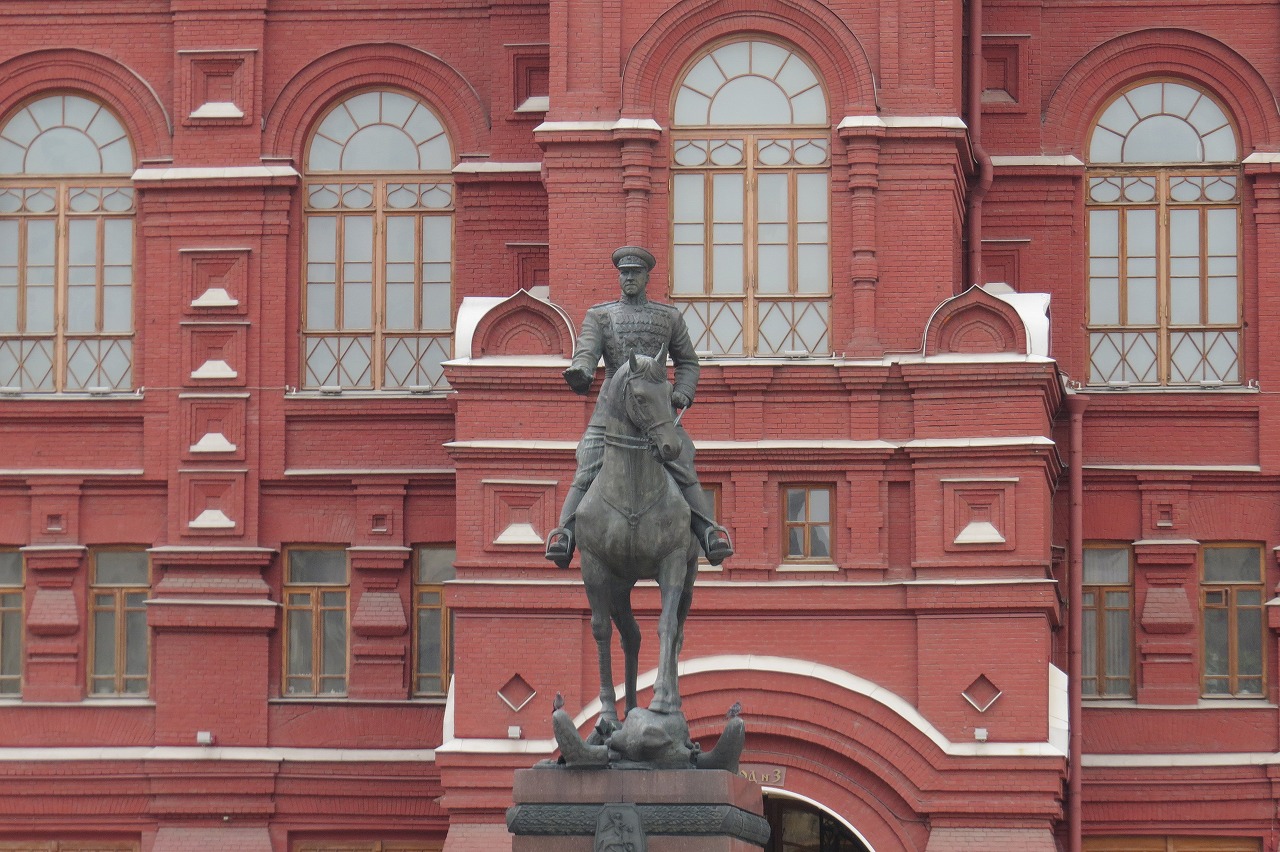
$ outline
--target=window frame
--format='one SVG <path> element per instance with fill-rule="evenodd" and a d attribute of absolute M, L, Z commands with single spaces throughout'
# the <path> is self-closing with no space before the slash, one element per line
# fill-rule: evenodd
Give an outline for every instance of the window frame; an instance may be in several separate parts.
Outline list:
<path fill-rule="evenodd" d="M 25 591 L 26 571 L 25 558 L 18 547 L 0 547 L 0 553 L 15 553 L 19 560 L 19 578 L 16 584 L 0 585 L 0 698 L 19 698 L 22 694 L 24 682 L 23 671 L 25 667 Z M 12 630 L 17 634 L 18 647 L 17 654 L 17 672 L 4 671 L 4 663 L 6 646 L 5 635 Z M 16 629 L 10 627 L 11 619 L 17 622 Z M 6 686 L 17 686 L 14 690 L 6 691 Z M 12 599 L 16 597 L 16 604 Z"/>
<path fill-rule="evenodd" d="M 452 552 L 453 556 L 450 562 L 456 561 L 456 546 L 441 544 L 414 545 L 412 562 L 413 628 L 413 659 L 411 692 L 414 698 L 441 698 L 446 696 L 454 667 L 453 626 L 453 614 L 444 599 L 444 585 L 452 577 L 436 582 L 424 582 L 421 578 L 422 559 L 426 551 Z M 423 629 L 423 614 L 427 612 L 439 612 L 439 633 L 440 649 L 439 672 L 424 672 L 423 667 L 421 633 Z M 439 678 L 440 690 L 422 689 L 422 681 L 427 678 Z M 430 603 L 424 599 L 428 595 L 436 595 L 436 603 Z"/>
<path fill-rule="evenodd" d="M 281 605 L 283 611 L 281 677 L 280 695 L 286 699 L 339 699 L 348 697 L 350 687 L 352 630 L 351 625 L 351 586 L 352 570 L 347 546 L 341 545 L 304 544 L 286 546 L 283 551 Z M 291 581 L 292 555 L 303 552 L 340 552 L 343 556 L 345 583 L 295 582 Z M 322 672 L 324 660 L 324 613 L 342 611 L 342 630 L 344 637 L 343 670 L 340 676 Z M 293 650 L 291 613 L 304 611 L 310 614 L 309 642 L 310 670 L 308 674 L 292 674 L 290 670 Z M 341 607 L 324 605 L 324 594 L 332 594 L 341 589 L 343 602 Z M 324 681 L 341 677 L 341 691 L 323 691 Z M 291 691 L 291 680 L 308 680 L 311 687 L 309 691 Z M 307 595 L 311 600 L 306 606 L 293 605 L 290 595 Z"/>
<path fill-rule="evenodd" d="M 16 348 L 14 376 L 22 392 L 36 394 L 83 392 L 105 388 L 115 392 L 130 391 L 136 384 L 137 289 L 138 243 L 136 192 L 131 179 L 137 152 L 117 111 L 104 101 L 76 91 L 46 90 L 26 99 L 0 117 L 0 129 L 35 103 L 52 98 L 74 98 L 97 106 L 97 112 L 105 112 L 122 131 L 131 164 L 130 172 L 24 172 L 0 175 L 0 195 L 43 189 L 52 189 L 52 208 L 42 211 L 14 210 L 0 213 L 0 221 L 15 221 L 18 250 L 14 268 L 15 330 L 0 332 L 0 347 Z M 71 264 L 72 222 L 87 221 L 95 223 L 94 252 L 94 329 L 87 331 L 70 329 L 71 292 L 86 285 L 71 282 L 73 268 L 84 268 L 84 264 Z M 31 224 L 42 221 L 53 222 L 52 284 L 33 285 L 29 280 L 33 267 L 28 266 Z M 109 221 L 129 222 L 128 285 L 108 284 L 106 270 L 123 266 L 105 263 L 106 233 Z M 123 210 L 107 209 L 103 200 L 95 210 L 75 210 L 69 194 L 74 189 L 123 191 L 130 204 Z M 51 330 L 29 331 L 27 305 L 33 287 L 52 288 Z M 128 330 L 108 330 L 105 318 L 107 288 L 128 288 Z M 23 382 L 28 369 L 41 369 L 29 361 L 45 340 L 52 349 L 48 362 L 48 380 L 31 386 Z M 72 383 L 70 369 L 83 346 L 96 347 L 88 382 Z M 107 361 L 118 350 L 128 363 L 123 375 L 117 381 L 109 381 Z M 65 122 L 57 127 L 74 127 Z M 101 198 L 116 194 L 103 192 Z"/>
<path fill-rule="evenodd" d="M 782 562 L 784 566 L 807 565 L 833 565 L 836 559 L 835 520 L 838 516 L 836 501 L 836 488 L 833 483 L 807 482 L 780 482 L 779 493 L 779 514 L 781 526 L 780 538 Z M 828 555 L 815 557 L 811 553 L 810 529 L 825 526 L 828 532 Z M 788 516 L 789 503 L 788 494 L 794 490 L 804 490 L 805 496 L 804 521 L 791 521 Z M 827 521 L 809 521 L 812 513 L 810 508 L 812 494 L 818 491 L 826 492 L 828 502 Z M 790 533 L 795 527 L 803 530 L 804 556 L 792 556 L 790 548 Z"/>
<path fill-rule="evenodd" d="M 796 47 L 755 35 L 739 35 L 714 41 L 692 56 L 678 77 L 671 98 L 672 126 L 669 133 L 668 242 L 673 265 L 679 264 L 680 246 L 701 246 L 703 263 L 701 292 L 677 288 L 677 272 L 669 276 L 669 299 L 683 312 L 697 348 L 715 358 L 785 357 L 801 351 L 822 357 L 833 351 L 832 338 L 834 283 L 832 133 L 829 121 L 830 97 L 828 86 L 811 59 Z M 694 68 L 721 49 L 737 44 L 759 42 L 787 53 L 807 67 L 822 95 L 827 120 L 821 123 L 750 124 L 714 124 L 676 124 L 676 104 Z M 760 290 L 760 248 L 784 244 L 763 239 L 760 227 L 760 178 L 769 175 L 784 175 L 787 181 L 786 222 L 765 222 L 786 227 L 787 282 L 785 290 Z M 800 175 L 821 175 L 825 182 L 824 211 L 826 280 L 823 290 L 802 290 L 800 246 L 821 244 L 799 239 L 802 228 L 819 222 L 800 219 Z M 716 239 L 716 228 L 726 224 L 741 226 L 741 289 L 717 289 L 714 274 L 716 247 L 740 245 Z M 825 148 L 821 164 L 790 163 L 772 164 L 762 162 L 760 140 L 782 140 L 793 144 L 819 138 Z M 715 175 L 741 175 L 741 221 L 725 222 L 715 218 Z M 702 176 L 700 219 L 683 221 L 677 205 L 679 181 L 691 175 Z M 799 345 L 800 325 L 810 308 L 818 310 L 824 329 L 822 351 L 810 351 Z M 762 350 L 762 318 L 776 309 L 789 330 L 782 337 L 783 344 L 775 350 Z M 707 160 L 700 165 L 685 165 L 678 161 L 681 146 L 696 141 L 707 143 Z M 727 165 L 714 162 L 712 149 L 727 142 L 742 142 L 740 163 Z M 726 344 L 712 329 L 727 310 L 738 324 L 738 336 Z M 677 229 L 702 227 L 701 243 L 680 240 Z"/>
<path fill-rule="evenodd" d="M 1169 77 L 1150 77 L 1125 86 L 1108 99 L 1093 118 L 1086 139 L 1085 208 L 1085 316 L 1088 383 L 1092 386 L 1197 387 L 1205 384 L 1243 385 L 1247 346 L 1244 321 L 1246 181 L 1240 157 L 1239 125 L 1219 97 L 1196 82 Z M 1093 161 L 1091 148 L 1104 116 L 1114 103 L 1140 88 L 1155 84 L 1172 84 L 1192 90 L 1220 109 L 1234 136 L 1236 152 L 1233 160 L 1127 162 Z M 1149 276 L 1131 275 L 1127 225 L 1131 210 L 1151 210 L 1155 219 L 1154 270 L 1154 322 L 1147 323 L 1129 322 L 1129 278 L 1143 280 Z M 1175 322 L 1173 318 L 1174 280 L 1189 281 L 1188 275 L 1173 275 L 1174 262 L 1191 256 L 1171 253 L 1172 211 L 1197 210 L 1198 253 L 1196 278 L 1201 322 Z M 1235 319 L 1231 322 L 1210 321 L 1211 280 L 1222 275 L 1211 270 L 1213 259 L 1227 256 L 1211 254 L 1209 240 L 1210 217 L 1213 210 L 1234 210 L 1235 224 L 1234 243 Z M 1111 281 L 1111 275 L 1094 276 L 1093 260 L 1110 261 L 1110 255 L 1095 255 L 1094 212 L 1116 211 L 1115 297 L 1117 310 L 1114 323 L 1095 322 L 1093 280 Z M 1229 201 L 1215 201 L 1203 195 L 1197 202 L 1174 199 L 1171 183 L 1182 178 L 1205 179 L 1234 178 L 1235 194 Z M 1094 181 L 1133 181 L 1150 178 L 1155 190 L 1151 200 L 1094 200 Z M 1132 376 L 1129 351 L 1137 344 L 1150 348 L 1142 336 L 1154 334 L 1155 346 L 1152 352 L 1154 379 Z M 1207 374 L 1197 378 L 1177 378 L 1174 352 L 1186 346 L 1200 353 L 1200 359 L 1191 372 Z M 1209 353 L 1235 334 L 1234 361 L 1223 372 L 1209 362 Z M 1095 355 L 1104 346 L 1114 349 L 1118 359 L 1109 376 L 1095 376 Z M 1163 110 L 1140 118 L 1125 134 L 1147 118 L 1172 114 Z M 1193 342 L 1201 334 L 1201 348 Z"/>
<path fill-rule="evenodd" d="M 300 388 L 313 391 L 335 386 L 324 381 L 311 382 L 312 340 L 320 347 L 325 339 L 341 341 L 328 377 L 347 375 L 341 356 L 360 340 L 368 340 L 368 382 L 351 384 L 335 383 L 344 390 L 402 392 L 449 389 L 443 375 L 430 385 L 410 383 L 387 385 L 388 354 L 401 340 L 416 339 L 428 350 L 434 345 L 444 346 L 442 362 L 452 357 L 456 330 L 457 188 L 452 169 L 458 156 L 440 112 L 433 103 L 411 91 L 392 87 L 373 87 L 346 92 L 319 114 L 308 132 L 303 150 L 303 226 L 301 230 L 299 354 Z M 450 168 L 440 170 L 373 171 L 312 169 L 310 162 L 313 143 L 326 119 L 350 100 L 371 93 L 394 94 L 410 99 L 431 113 L 440 126 L 449 149 Z M 412 247 L 414 320 L 411 328 L 391 328 L 388 323 L 388 221 L 399 217 L 413 221 L 414 243 Z M 424 285 L 423 275 L 426 219 L 445 219 L 448 224 L 448 263 L 449 267 L 447 323 L 437 328 L 430 328 L 423 315 Z M 361 217 L 370 218 L 370 282 L 346 281 L 345 272 L 346 229 L 348 221 Z M 448 185 L 449 203 L 442 207 L 393 207 L 389 197 L 398 185 Z M 355 186 L 372 185 L 372 196 L 368 207 L 344 207 L 341 198 L 335 207 L 315 207 L 314 195 L 318 187 L 340 187 L 342 197 Z M 310 328 L 310 291 L 312 283 L 333 283 L 333 326 L 326 328 Z M 345 299 L 351 287 L 367 283 L 371 291 L 368 327 L 348 328 L 345 323 Z M 334 219 L 333 259 L 312 260 L 312 222 L 324 218 Z M 310 270 L 313 264 L 330 264 L 334 267 L 333 282 L 311 282 Z"/>
<path fill-rule="evenodd" d="M 1267 638 L 1268 631 L 1266 611 L 1267 597 L 1265 544 L 1258 542 L 1237 541 L 1202 544 L 1197 553 L 1199 588 L 1200 642 L 1199 686 L 1201 696 L 1206 699 L 1237 700 L 1265 700 L 1269 694 Z M 1255 550 L 1258 555 L 1258 581 L 1209 581 L 1206 577 L 1205 553 L 1209 550 Z M 1211 675 L 1206 672 L 1209 635 L 1207 613 L 1210 609 L 1208 598 L 1210 593 L 1222 593 L 1224 602 L 1220 608 L 1227 611 L 1227 636 L 1228 658 L 1226 675 Z M 1259 626 L 1257 637 L 1259 661 L 1259 675 L 1239 673 L 1239 640 L 1243 638 L 1240 633 L 1239 614 L 1241 609 L 1257 609 Z M 1238 591 L 1257 591 L 1258 605 L 1243 605 L 1238 602 Z M 1208 680 L 1227 680 L 1228 691 L 1212 693 L 1208 689 Z M 1240 679 L 1247 678 L 1258 680 L 1258 691 L 1240 692 Z"/>
<path fill-rule="evenodd" d="M 153 576 L 152 562 L 145 547 L 117 545 L 91 548 L 89 552 L 89 581 L 87 599 L 88 621 L 86 680 L 89 698 L 147 698 L 150 694 L 151 631 L 146 622 L 146 600 L 150 599 Z M 146 584 L 101 583 L 98 579 L 98 556 L 104 553 L 139 553 L 145 558 Z M 143 618 L 144 652 L 147 672 L 143 675 L 129 675 L 127 666 L 130 647 L 128 631 L 130 614 L 141 614 Z M 112 640 L 113 671 L 107 674 L 97 673 L 99 644 L 98 646 L 97 614 L 108 611 L 112 613 L 114 624 Z M 128 681 L 140 679 L 145 687 L 140 691 L 128 691 Z M 129 597 L 142 592 L 145 596 L 141 604 L 130 606 Z M 97 684 L 109 681 L 111 691 L 98 691 Z M 101 605 L 98 600 L 99 596 L 111 598 L 108 606 Z"/>
<path fill-rule="evenodd" d="M 1087 700 L 1130 699 L 1136 695 L 1136 654 L 1134 606 L 1136 595 L 1134 554 L 1130 543 L 1091 541 L 1082 546 L 1085 553 L 1091 550 L 1124 550 L 1127 555 L 1128 583 L 1087 583 L 1083 560 L 1081 565 L 1082 613 L 1094 613 L 1093 649 L 1095 669 L 1092 678 L 1095 682 L 1095 692 L 1088 692 L 1086 686 L 1087 677 L 1083 674 L 1084 660 L 1081 665 L 1082 671 L 1081 677 L 1082 697 Z M 1106 662 L 1109 658 L 1107 644 L 1110 638 L 1104 613 L 1113 611 L 1126 611 L 1128 628 L 1127 657 L 1129 666 L 1127 690 L 1123 693 L 1097 690 L 1097 686 L 1105 681 L 1118 679 L 1107 673 Z M 1128 602 L 1123 610 L 1106 606 L 1106 595 L 1119 591 L 1127 594 Z M 1096 598 L 1093 604 L 1083 603 L 1091 589 Z M 1089 642 L 1088 628 L 1083 628 L 1082 645 Z"/>

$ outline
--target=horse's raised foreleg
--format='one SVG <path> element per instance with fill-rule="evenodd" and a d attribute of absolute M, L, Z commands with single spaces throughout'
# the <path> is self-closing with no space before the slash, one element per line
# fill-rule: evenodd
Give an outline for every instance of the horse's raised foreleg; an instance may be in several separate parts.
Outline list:
<path fill-rule="evenodd" d="M 600 680 L 601 723 L 617 728 L 618 722 L 615 691 L 613 685 L 611 654 L 612 622 L 611 602 L 612 596 L 607 573 L 594 564 L 594 559 L 584 552 L 582 556 L 584 586 L 591 609 L 591 631 L 597 645 Z"/>
<path fill-rule="evenodd" d="M 631 607 L 631 587 L 620 584 L 614 589 L 613 602 L 613 620 L 618 630 L 620 641 L 624 656 L 625 707 L 628 713 L 637 706 L 637 697 L 638 657 L 642 634 Z"/>
<path fill-rule="evenodd" d="M 660 713 L 674 713 L 680 711 L 681 703 L 678 686 L 678 652 L 682 643 L 683 615 L 687 615 L 687 607 L 681 607 L 686 595 L 686 553 L 682 550 L 677 550 L 664 559 L 658 578 L 662 607 L 658 625 L 659 643 L 659 659 L 653 699 L 648 709 Z"/>

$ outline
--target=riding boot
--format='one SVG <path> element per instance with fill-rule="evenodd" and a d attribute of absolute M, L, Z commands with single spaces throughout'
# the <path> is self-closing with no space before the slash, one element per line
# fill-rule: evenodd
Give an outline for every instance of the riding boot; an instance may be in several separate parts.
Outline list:
<path fill-rule="evenodd" d="M 551 561 L 563 569 L 568 568 L 575 548 L 574 525 L 577 508 L 585 494 L 585 490 L 573 485 L 569 490 L 562 511 L 558 527 L 552 530 L 548 535 L 546 542 L 545 558 Z"/>
<path fill-rule="evenodd" d="M 683 488 L 682 492 L 691 509 L 691 520 L 690 525 L 709 562 L 713 565 L 718 565 L 734 553 L 728 531 L 712 519 L 711 509 L 707 504 L 705 494 L 700 485 L 696 483 Z"/>

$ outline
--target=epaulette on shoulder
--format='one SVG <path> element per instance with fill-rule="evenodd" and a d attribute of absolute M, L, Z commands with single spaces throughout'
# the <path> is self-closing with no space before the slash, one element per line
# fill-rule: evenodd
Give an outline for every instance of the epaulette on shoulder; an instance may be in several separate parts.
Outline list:
<path fill-rule="evenodd" d="M 598 309 L 606 309 L 617 304 L 621 300 L 613 300 L 606 302 L 598 303 L 590 307 L 587 311 L 594 311 Z"/>

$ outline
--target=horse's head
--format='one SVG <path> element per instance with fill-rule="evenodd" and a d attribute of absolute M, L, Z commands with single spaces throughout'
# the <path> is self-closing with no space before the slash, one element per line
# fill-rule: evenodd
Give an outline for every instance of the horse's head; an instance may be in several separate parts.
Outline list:
<path fill-rule="evenodd" d="M 664 462 L 674 460 L 681 451 L 682 443 L 678 427 L 674 424 L 671 400 L 672 387 L 666 376 L 667 348 L 665 344 L 655 358 L 632 353 L 629 358 L 629 371 L 625 378 L 625 409 L 629 420 L 649 438 Z"/>

